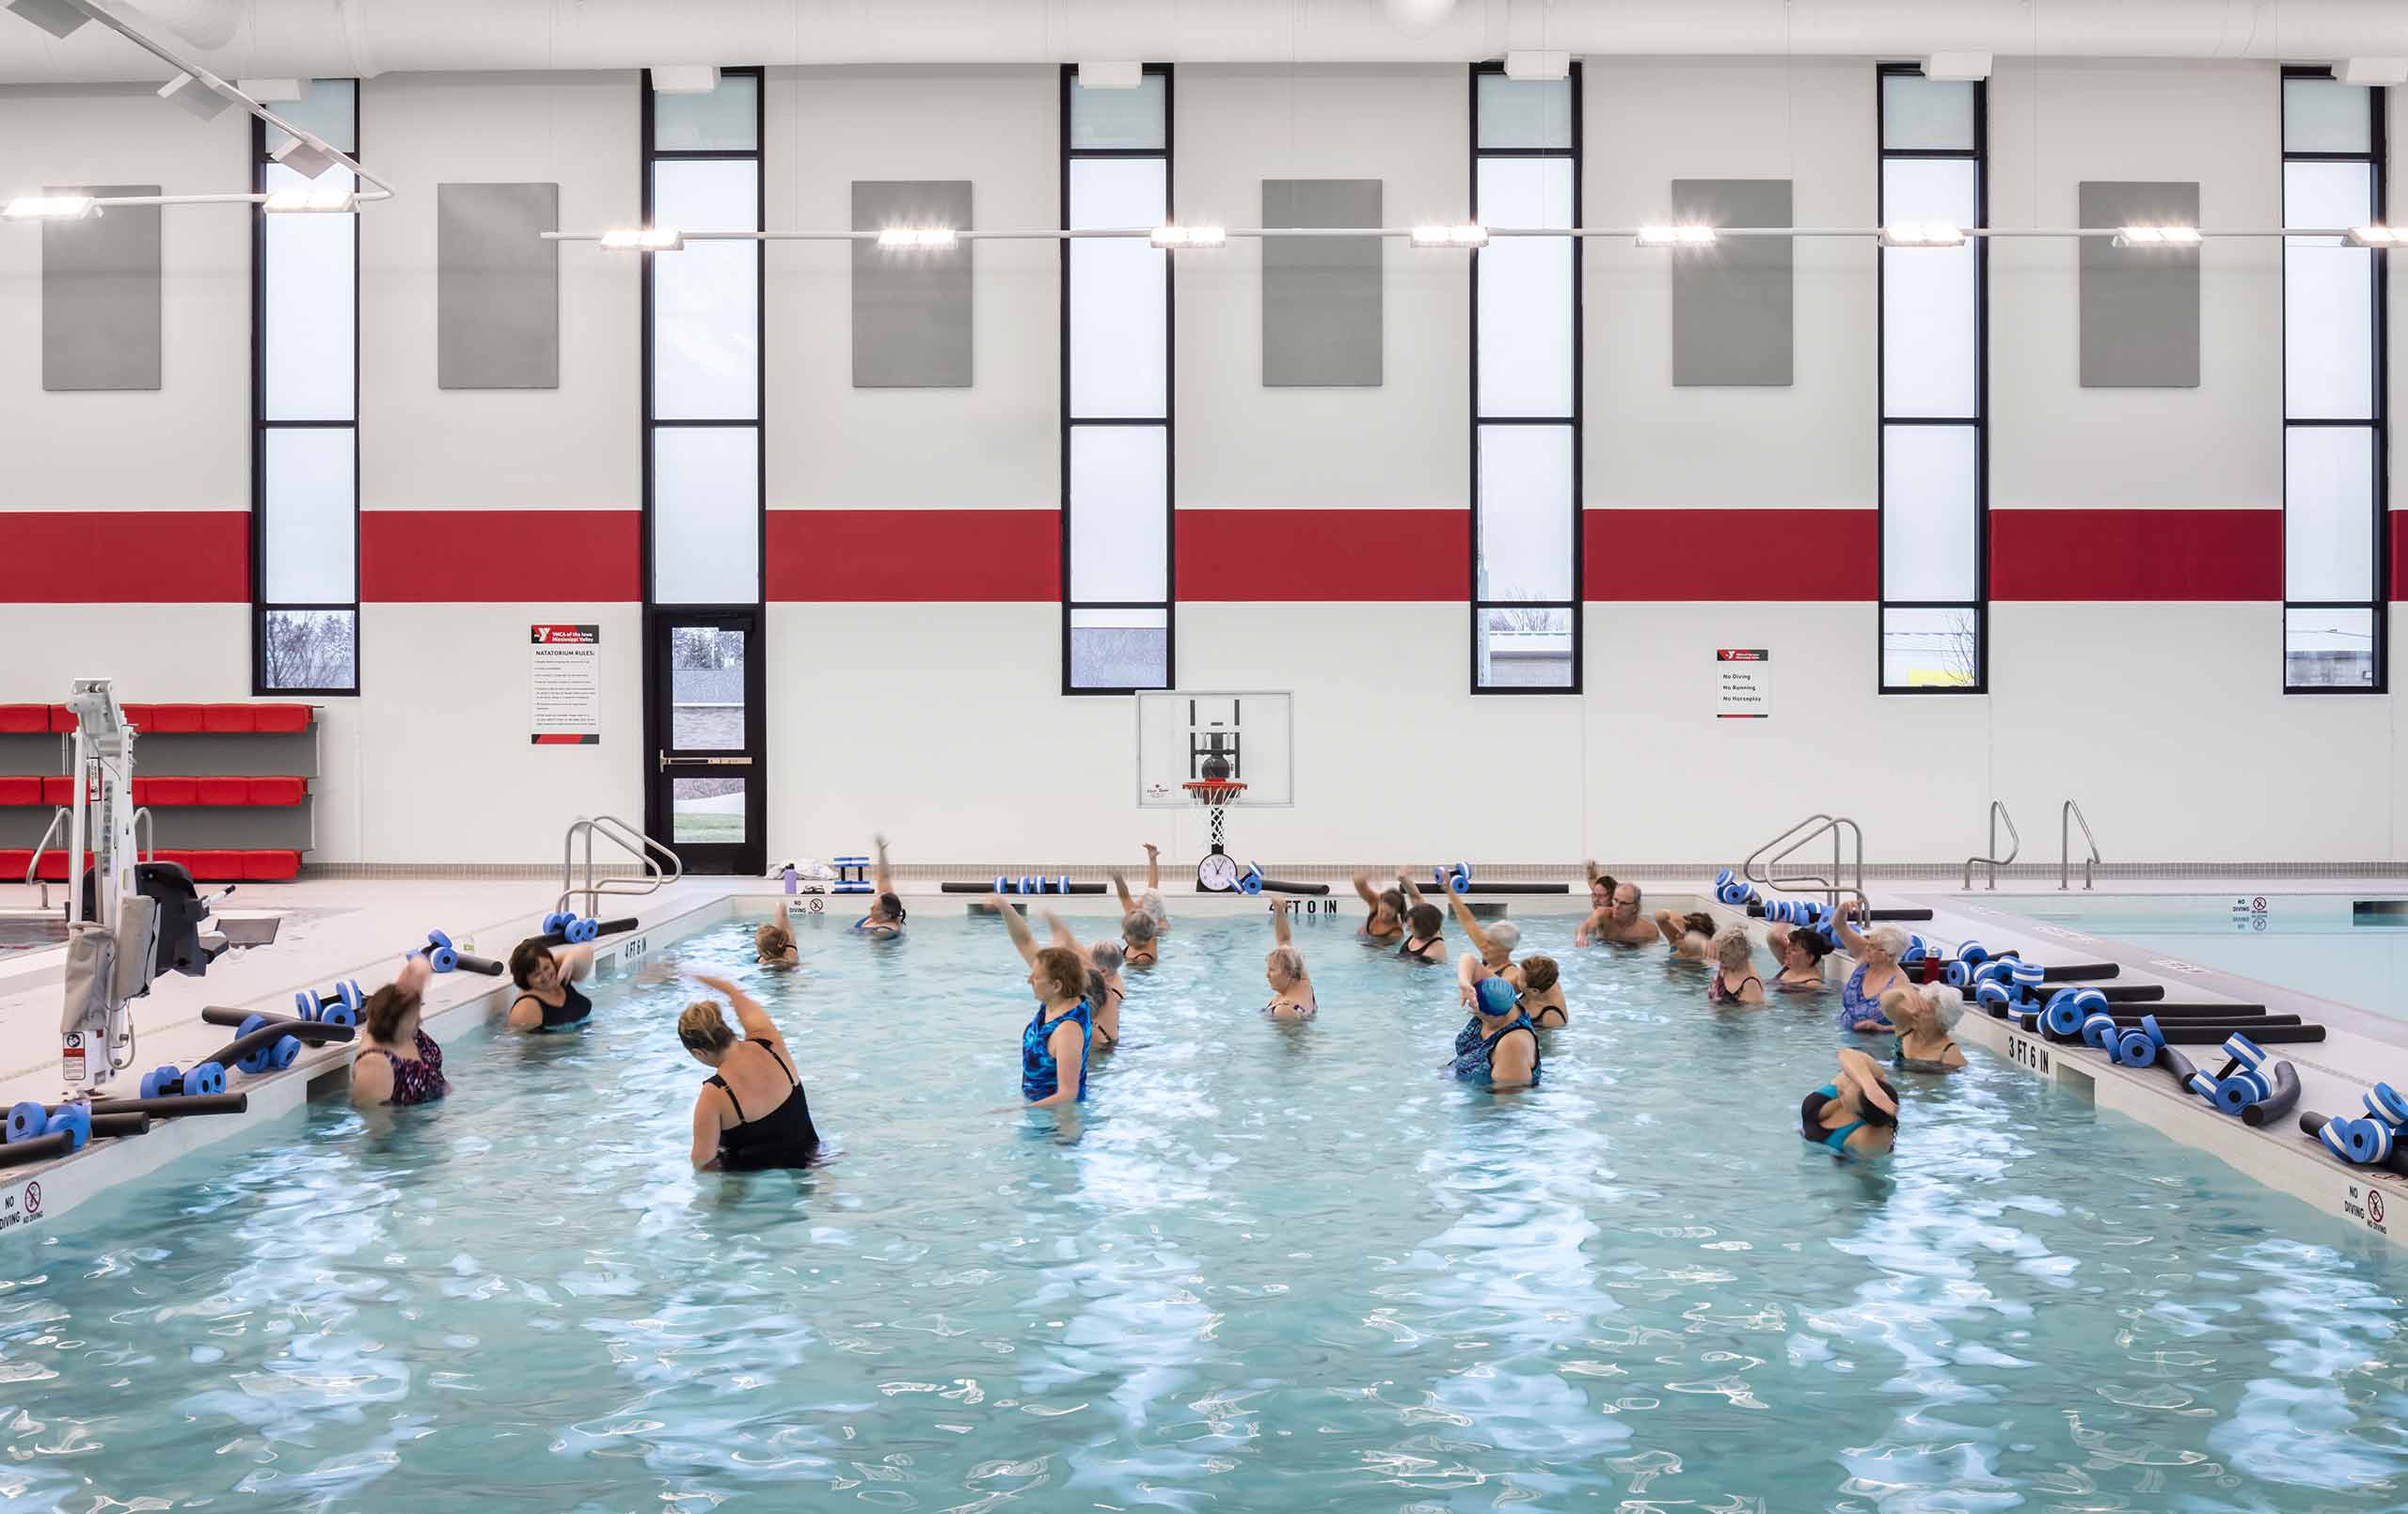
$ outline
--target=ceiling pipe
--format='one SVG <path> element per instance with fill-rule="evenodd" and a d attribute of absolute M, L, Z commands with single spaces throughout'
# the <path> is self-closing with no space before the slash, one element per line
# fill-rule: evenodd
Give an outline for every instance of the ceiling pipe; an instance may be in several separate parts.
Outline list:
<path fill-rule="evenodd" d="M 2003 63 L 2024 56 L 2320 61 L 2408 55 L 2408 5 L 2399 0 L 1457 0 L 1449 7 L 1410 0 L 1117 0 L 1112 5 L 1024 0 L 248 0 L 230 39 L 200 51 L 200 61 L 224 76 L 297 76 L 431 71 L 630 70 L 661 61 L 785 65 L 1054 64 L 1096 57 L 1266 65 L 1347 63 L 1457 64 L 1521 47 L 1567 50 L 1575 55 L 1830 56 L 1917 59 L 1937 51 L 1990 50 Z M 23 24 L 0 25 L 0 84 L 159 80 L 138 51 L 90 27 L 61 43 Z M 202 31 L 223 30 L 226 0 L 135 0 L 148 15 L 176 13 Z"/>

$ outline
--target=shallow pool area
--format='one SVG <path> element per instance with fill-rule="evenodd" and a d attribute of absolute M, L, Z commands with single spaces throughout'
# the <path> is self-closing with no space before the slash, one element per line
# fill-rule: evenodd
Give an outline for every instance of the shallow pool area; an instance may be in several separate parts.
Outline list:
<path fill-rule="evenodd" d="M 2177 964 L 2196 964 L 2344 1003 L 2397 1019 L 2408 1019 L 2408 901 L 2368 894 L 2273 894 L 2254 893 L 2007 897 L 1991 901 L 1993 906 L 2043 923 L 2160 953 Z"/>
<path fill-rule="evenodd" d="M 750 967 L 750 919 L 711 926 L 652 954 L 752 984 L 794 1046 L 832 1159 L 807 1174 L 693 1175 L 685 1152 L 699 1068 L 671 1029 L 692 986 L 613 975 L 582 1033 L 447 1038 L 453 1096 L 428 1110 L 363 1112 L 323 1099 L 246 1143 L 214 1146 L 0 1248 L 0 1496 L 27 1506 L 710 1508 L 1474 1510 L 1513 1504 L 1633 1510 L 2381 1509 L 2408 1502 L 2408 1357 L 2389 1250 L 2324 1214 L 1985 1054 L 1954 1080 L 1905 1076 L 1898 1156 L 1880 1165 L 1838 1164 L 1797 1137 L 1798 1098 L 1830 1073 L 1833 1001 L 1786 999 L 1761 1012 L 1708 1008 L 1703 972 L 1644 951 L 1571 948 L 1572 915 L 1518 914 L 1526 947 L 1560 960 L 1575 1021 L 1548 1036 L 1541 1088 L 1498 1096 L 1439 1076 L 1463 1018 L 1451 977 L 1358 945 L 1350 914 L 1295 921 L 1323 1011 L 1301 1026 L 1265 1021 L 1260 917 L 1180 919 L 1155 970 L 1131 974 L 1123 1049 L 1099 1060 L 1085 1109 L 1058 1117 L 1016 1110 L 1024 971 L 999 924 L 929 905 L 892 946 L 800 918 L 800 971 Z"/>

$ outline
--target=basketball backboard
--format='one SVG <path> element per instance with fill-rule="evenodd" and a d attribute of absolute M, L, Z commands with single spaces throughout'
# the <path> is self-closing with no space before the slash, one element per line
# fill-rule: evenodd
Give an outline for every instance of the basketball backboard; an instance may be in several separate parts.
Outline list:
<path fill-rule="evenodd" d="M 1240 804 L 1255 807 L 1283 807 L 1294 804 L 1291 694 L 1284 691 L 1181 691 L 1140 692 L 1135 697 L 1138 731 L 1138 803 L 1141 808 L 1180 808 L 1191 803 L 1180 784 L 1206 776 L 1205 764 L 1216 755 L 1229 763 L 1228 776 L 1248 785 Z"/>

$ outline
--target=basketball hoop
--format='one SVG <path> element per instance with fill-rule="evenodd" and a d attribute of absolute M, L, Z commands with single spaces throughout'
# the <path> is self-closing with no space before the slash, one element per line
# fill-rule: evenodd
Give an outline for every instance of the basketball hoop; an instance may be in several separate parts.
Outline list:
<path fill-rule="evenodd" d="M 1198 886 L 1211 891 L 1224 891 L 1232 886 L 1238 870 L 1225 850 L 1226 806 L 1240 800 L 1247 786 L 1244 781 L 1216 777 L 1187 781 L 1181 785 L 1193 804 L 1208 809 L 1210 830 L 1210 852 L 1198 865 Z"/>

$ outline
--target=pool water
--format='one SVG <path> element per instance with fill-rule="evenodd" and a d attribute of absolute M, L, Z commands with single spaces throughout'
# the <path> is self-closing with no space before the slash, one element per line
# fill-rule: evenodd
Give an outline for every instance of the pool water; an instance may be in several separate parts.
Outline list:
<path fill-rule="evenodd" d="M 797 1049 L 832 1160 L 808 1174 L 693 1175 L 685 1159 L 698 1069 L 671 1033 L 686 986 L 606 982 L 586 1033 L 549 1037 L 456 1036 L 448 1103 L 370 1115 L 324 1102 L 0 1248 L 0 1496 L 21 1508 L 1477 1510 L 2282 1510 L 2396 1509 L 2408 1500 L 2408 1361 L 2393 1263 L 2375 1241 L 1982 1054 L 1955 1080 L 1909 1079 L 1900 1152 L 1888 1164 L 1842 1164 L 1798 1139 L 1798 1100 L 1831 1069 L 1831 1002 L 1711 1010 L 1697 970 L 1568 943 L 1573 917 L 1527 917 L 1528 942 L 1562 959 L 1576 1021 L 1553 1035 L 1535 1094 L 1478 1092 L 1436 1074 L 1463 1020 L 1449 975 L 1369 952 L 1327 918 L 1296 924 L 1323 1009 L 1302 1026 L 1261 1018 L 1263 921 L 1180 921 L 1156 971 L 1133 975 L 1124 1047 L 1098 1069 L 1083 1113 L 1015 1111 L 1025 971 L 998 925 L 928 911 L 887 947 L 803 921 L 801 972 L 746 968 Z M 727 924 L 672 945 L 668 957 L 725 968 L 749 956 L 749 924 Z"/>
<path fill-rule="evenodd" d="M 2356 913 L 2352 895 L 2215 895 L 2101 896 L 2094 900 L 1999 900 L 1998 906 L 2039 921 L 2162 954 L 2175 961 L 2207 967 L 2394 1017 L 2408 1017 L 2408 915 Z"/>

